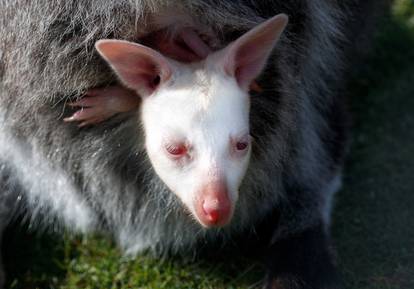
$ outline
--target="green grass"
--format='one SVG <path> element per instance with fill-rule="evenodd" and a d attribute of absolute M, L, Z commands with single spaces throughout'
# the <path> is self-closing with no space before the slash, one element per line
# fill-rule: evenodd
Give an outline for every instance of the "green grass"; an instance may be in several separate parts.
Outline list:
<path fill-rule="evenodd" d="M 332 229 L 338 255 L 338 261 L 346 289 L 403 289 L 414 288 L 414 70 L 414 0 L 397 0 L 394 6 L 392 17 L 384 19 L 371 54 L 362 60 L 360 65 L 356 67 L 353 79 L 349 84 L 350 107 L 353 114 L 353 139 L 345 173 L 344 188 L 337 196 Z M 171 289 L 202 288 L 253 288 L 261 278 L 261 268 L 243 259 L 218 264 L 200 263 L 195 264 L 184 260 L 157 260 L 145 255 L 128 261 L 107 237 L 38 236 L 32 233 L 25 233 L 21 228 L 11 228 L 5 243 L 5 257 L 10 279 L 9 288 L 57 288 L 61 289 L 78 288 L 167 288 Z"/>
<path fill-rule="evenodd" d="M 61 236 L 38 236 L 24 232 L 24 229 L 14 228 L 6 241 L 9 244 L 5 247 L 15 247 L 11 252 L 6 249 L 5 256 L 8 270 L 12 272 L 13 276 L 10 288 L 57 288 L 61 289 L 82 288 L 88 289 L 109 288 L 135 288 L 188 289 L 198 288 L 209 289 L 224 289 L 249 288 L 260 280 L 262 273 L 261 267 L 257 264 L 250 264 L 249 260 L 239 258 L 231 263 L 230 262 L 215 264 L 204 262 L 193 262 L 182 260 L 160 260 L 147 255 L 142 255 L 132 259 L 127 259 L 108 239 L 101 236 L 87 237 Z"/>

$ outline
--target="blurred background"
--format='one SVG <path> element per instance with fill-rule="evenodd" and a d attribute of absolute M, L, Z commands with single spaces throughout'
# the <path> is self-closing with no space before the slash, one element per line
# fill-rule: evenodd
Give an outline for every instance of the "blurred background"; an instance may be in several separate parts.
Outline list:
<path fill-rule="evenodd" d="M 352 113 L 352 142 L 345 170 L 344 187 L 337 196 L 332 227 L 338 265 L 342 274 L 345 289 L 405 289 L 414 288 L 414 0 L 395 0 L 389 12 L 379 22 L 371 50 L 357 61 L 348 84 L 349 107 Z M 123 288 L 166 288 L 170 289 L 199 288 L 256 288 L 262 275 L 260 266 L 243 259 L 237 260 L 231 264 L 188 263 L 184 261 L 159 260 L 144 255 L 132 260 L 126 259 L 110 240 L 102 236 L 91 236 L 85 237 L 40 235 L 17 226 L 9 229 L 3 248 L 9 280 L 7 288 Z"/>

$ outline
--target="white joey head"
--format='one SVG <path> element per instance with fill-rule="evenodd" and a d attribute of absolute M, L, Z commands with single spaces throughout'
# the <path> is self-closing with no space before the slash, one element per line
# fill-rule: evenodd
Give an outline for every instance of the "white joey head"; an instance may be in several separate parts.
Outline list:
<path fill-rule="evenodd" d="M 146 149 L 153 167 L 160 178 L 181 200 L 198 222 L 205 227 L 224 226 L 230 222 L 237 202 L 239 188 L 248 166 L 251 152 L 251 140 L 249 132 L 249 119 L 250 101 L 248 92 L 250 84 L 260 74 L 288 21 L 286 15 L 280 14 L 255 27 L 224 48 L 211 54 L 203 61 L 196 63 L 180 63 L 166 57 L 151 48 L 139 44 L 118 40 L 101 40 L 96 43 L 97 50 L 113 69 L 122 83 L 142 97 L 141 116 L 145 134 Z"/>

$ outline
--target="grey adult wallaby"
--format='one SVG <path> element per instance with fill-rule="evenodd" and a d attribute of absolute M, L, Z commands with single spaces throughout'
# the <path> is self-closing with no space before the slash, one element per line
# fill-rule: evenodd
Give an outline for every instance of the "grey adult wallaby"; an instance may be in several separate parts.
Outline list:
<path fill-rule="evenodd" d="M 224 248 L 236 239 L 262 246 L 268 268 L 266 283 L 267 288 L 335 288 L 337 284 L 335 270 L 329 250 L 329 217 L 333 194 L 340 186 L 346 136 L 345 113 L 340 91 L 343 81 L 344 58 L 352 39 L 363 31 L 363 20 L 358 16 L 370 11 L 369 1 L 283 1 L 170 1 L 166 0 L 112 1 L 40 1 L 29 2 L 19 0 L 0 2 L 0 195 L 0 233 L 14 215 L 27 215 L 33 224 L 55 228 L 60 225 L 75 231 L 105 230 L 110 232 L 129 254 L 150 248 L 155 254 L 193 254 L 203 242 L 203 248 Z M 202 117 L 189 120 L 174 110 L 174 104 L 165 97 L 170 119 L 181 118 L 184 123 L 203 123 L 203 133 L 192 139 L 187 135 L 193 126 L 187 126 L 185 132 L 175 130 L 173 137 L 149 136 L 147 132 L 161 130 L 156 119 L 164 102 L 150 94 L 160 85 L 165 85 L 173 74 L 189 68 L 191 73 L 170 85 L 178 92 L 181 79 L 194 79 L 194 98 L 204 95 L 199 101 L 206 111 Z M 74 114 L 67 104 L 79 102 L 90 88 L 117 84 L 117 79 L 138 92 L 145 102 L 152 102 L 151 108 L 138 102 L 134 108 L 100 120 L 98 125 L 80 127 L 62 120 Z M 136 87 L 106 46 L 111 40 L 98 44 L 101 53 L 116 72 L 116 77 L 94 49 L 95 42 L 104 38 L 119 39 L 139 56 L 133 60 L 146 67 L 145 73 L 132 76 L 140 78 Z M 249 40 L 254 46 L 239 44 L 247 31 L 279 13 L 289 15 L 289 23 L 278 41 L 287 21 L 286 17 L 279 18 L 273 36 Z M 223 54 L 234 62 L 223 65 L 222 79 L 230 80 L 223 86 L 223 98 L 202 94 L 218 81 L 203 72 L 215 70 L 199 63 L 218 63 Z M 226 99 L 241 100 L 227 91 L 244 92 L 240 108 L 227 111 L 218 110 L 221 117 L 208 117 L 217 100 L 222 107 L 232 107 Z M 245 73 L 245 59 L 262 40 L 271 44 L 248 66 L 262 62 L 253 73 Z M 221 158 L 202 158 L 198 152 L 206 139 L 219 146 Z M 259 87 L 247 97 L 248 88 L 255 77 Z M 196 49 L 204 45 L 216 53 L 211 55 Z M 217 161 L 216 171 L 199 165 L 211 163 Z M 218 128 L 231 128 L 223 133 L 207 135 Z M 185 167 L 188 174 L 178 174 L 175 166 Z M 192 86 L 184 82 L 187 95 Z M 145 49 L 130 42 L 146 44 Z M 162 53 L 176 60 L 165 60 Z M 157 154 L 170 155 L 173 161 Z M 225 165 L 219 161 L 228 155 Z M 191 39 L 200 41 L 194 47 Z"/>

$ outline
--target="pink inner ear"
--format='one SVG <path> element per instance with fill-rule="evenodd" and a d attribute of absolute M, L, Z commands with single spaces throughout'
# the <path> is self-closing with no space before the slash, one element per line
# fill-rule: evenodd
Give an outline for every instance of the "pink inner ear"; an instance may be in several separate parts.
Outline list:
<path fill-rule="evenodd" d="M 238 50 L 235 57 L 235 61 L 233 69 L 234 70 L 234 74 L 238 82 L 241 87 L 246 88 L 259 75 L 266 63 L 270 51 L 261 51 L 264 47 L 255 43 L 250 43 Z"/>
<path fill-rule="evenodd" d="M 150 90 L 154 90 L 158 84 L 155 80 L 158 79 L 159 81 L 161 72 L 159 67 L 153 61 L 153 59 L 145 55 L 140 55 L 138 58 L 137 55 L 129 55 L 129 57 L 124 56 L 126 61 L 122 64 L 123 60 L 116 59 L 112 60 L 110 64 L 116 70 L 120 77 L 123 82 L 130 87 L 136 89 L 143 87 L 145 87 Z"/>
<path fill-rule="evenodd" d="M 272 50 L 276 44 L 288 21 L 287 15 L 280 14 L 266 21 L 249 31 L 225 48 L 226 52 L 224 53 L 226 60 L 224 66 L 225 71 L 230 75 L 235 77 L 241 88 L 248 90 L 251 83 L 262 71 L 270 55 Z"/>
<path fill-rule="evenodd" d="M 121 40 L 101 40 L 96 43 L 96 48 L 103 58 L 107 61 L 123 83 L 132 89 L 136 90 L 139 94 L 143 96 L 152 94 L 158 87 L 161 83 L 167 81 L 171 76 L 172 71 L 167 59 L 157 52 L 145 46 Z"/>

